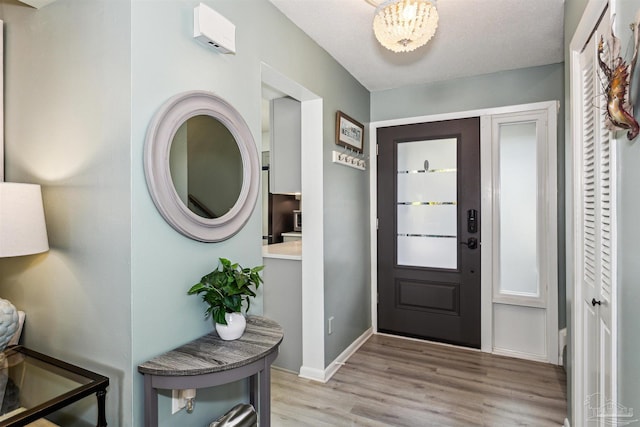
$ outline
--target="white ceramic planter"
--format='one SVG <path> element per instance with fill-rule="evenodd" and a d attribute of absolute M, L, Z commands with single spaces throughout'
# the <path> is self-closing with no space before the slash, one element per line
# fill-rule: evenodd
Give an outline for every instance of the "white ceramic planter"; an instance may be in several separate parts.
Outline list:
<path fill-rule="evenodd" d="M 240 338 L 243 334 L 245 330 L 246 326 L 246 320 L 244 316 L 240 313 L 225 313 L 225 318 L 227 325 L 216 323 L 215 326 L 217 332 L 221 339 L 229 341 L 230 340 L 234 340 Z"/>

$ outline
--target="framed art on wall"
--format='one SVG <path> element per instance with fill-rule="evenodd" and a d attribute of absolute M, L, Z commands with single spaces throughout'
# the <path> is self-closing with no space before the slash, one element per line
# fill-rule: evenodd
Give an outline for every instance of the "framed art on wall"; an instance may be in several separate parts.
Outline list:
<path fill-rule="evenodd" d="M 337 111 L 336 116 L 336 144 L 350 149 L 361 154 L 363 151 L 363 146 L 364 126 L 360 123 L 340 111 Z"/>

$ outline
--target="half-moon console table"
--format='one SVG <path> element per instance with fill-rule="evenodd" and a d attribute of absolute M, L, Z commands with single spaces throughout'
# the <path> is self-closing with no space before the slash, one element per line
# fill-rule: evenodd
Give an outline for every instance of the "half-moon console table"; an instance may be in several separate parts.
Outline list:
<path fill-rule="evenodd" d="M 245 332 L 240 339 L 232 341 L 223 341 L 214 331 L 182 346 L 154 358 L 138 366 L 138 371 L 144 375 L 145 399 L 145 427 L 154 427 L 158 426 L 158 389 L 193 389 L 217 386 L 249 377 L 250 403 L 258 410 L 260 427 L 270 427 L 270 366 L 277 356 L 279 346 L 283 338 L 283 331 L 279 324 L 267 318 L 249 315 Z"/>

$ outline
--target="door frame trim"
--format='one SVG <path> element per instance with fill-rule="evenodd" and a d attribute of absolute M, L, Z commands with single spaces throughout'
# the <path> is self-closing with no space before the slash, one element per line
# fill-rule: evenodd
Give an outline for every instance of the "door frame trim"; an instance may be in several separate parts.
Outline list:
<path fill-rule="evenodd" d="M 517 123 L 523 121 L 535 121 L 538 130 L 543 132 L 538 133 L 536 144 L 537 157 L 537 177 L 538 243 L 537 247 L 540 293 L 539 298 L 507 296 L 499 294 L 496 281 L 500 268 L 498 244 L 500 237 L 498 226 L 492 229 L 495 245 L 490 246 L 493 253 L 492 279 L 493 289 L 493 309 L 510 306 L 511 310 L 518 306 L 545 309 L 545 345 L 544 354 L 536 354 L 517 350 L 500 348 L 494 340 L 493 353 L 509 355 L 527 359 L 559 364 L 561 356 L 558 341 L 559 332 L 558 315 L 558 215 L 557 206 L 558 194 L 557 171 L 557 112 L 552 104 L 548 108 L 523 112 L 494 115 L 488 118 L 492 123 L 492 151 L 494 156 L 491 163 L 493 191 L 495 195 L 492 216 L 493 224 L 499 225 L 499 200 L 498 177 L 496 173 L 499 151 L 496 125 L 500 123 Z M 494 333 L 498 327 L 494 320 Z M 510 328 L 502 329 L 503 334 Z M 513 335 L 511 339 L 518 339 Z"/>
<path fill-rule="evenodd" d="M 383 127 L 476 117 L 480 117 L 480 129 L 481 217 L 490 220 L 483 220 L 481 226 L 482 244 L 485 248 L 481 254 L 481 351 L 491 353 L 493 349 L 493 307 L 492 266 L 493 262 L 492 249 L 492 235 L 493 193 L 491 163 L 492 152 L 491 127 L 491 115 L 514 113 L 548 109 L 549 113 L 549 129 L 551 129 L 551 120 L 557 122 L 557 114 L 560 101 L 546 101 L 533 103 L 438 114 L 370 122 L 368 129 L 371 152 L 377 151 L 377 129 Z M 371 315 L 373 332 L 378 334 L 377 301 L 377 285 L 378 281 L 377 264 L 377 155 L 372 155 L 370 161 L 370 228 L 371 250 Z M 550 296 L 554 301 L 549 303 L 549 310 L 555 310 L 556 327 L 549 330 L 548 343 L 555 342 L 549 349 L 557 348 L 558 330 L 557 323 L 558 305 L 557 284 L 555 292 L 550 292 Z M 549 130 L 549 141 L 557 145 L 557 130 L 554 134 Z M 558 355 L 548 352 L 552 363 L 558 363 Z"/>
<path fill-rule="evenodd" d="M 321 158 L 323 154 L 323 99 L 295 81 L 270 66 L 262 61 L 260 65 L 261 77 L 261 84 L 265 84 L 301 102 L 301 130 L 302 134 L 301 153 L 301 179 L 302 193 L 307 195 L 302 202 L 305 212 L 305 238 L 302 244 L 302 332 L 302 364 L 299 376 L 321 381 L 325 380 L 324 295 L 324 224 L 322 213 L 324 208 L 323 187 L 324 183 L 322 162 L 317 162 L 316 158 Z"/>
<path fill-rule="evenodd" d="M 567 125 L 565 139 L 567 141 L 565 155 L 565 171 L 566 181 L 565 185 L 566 201 L 566 265 L 567 283 L 571 283 L 574 291 L 570 297 L 573 302 L 571 312 L 567 314 L 567 328 L 570 335 L 570 348 L 569 359 L 571 384 L 568 385 L 571 397 L 569 412 L 572 425 L 584 425 L 586 408 L 582 403 L 584 392 L 583 376 L 585 367 L 583 354 L 581 350 L 584 344 L 583 336 L 584 324 L 583 319 L 582 286 L 575 282 L 577 277 L 576 270 L 580 268 L 580 259 L 576 256 L 579 252 L 581 233 L 575 228 L 580 222 L 580 213 L 576 207 L 579 191 L 574 191 L 576 183 L 581 183 L 580 169 L 575 166 L 578 147 L 576 140 L 581 133 L 582 123 L 578 104 L 572 101 L 570 111 L 570 126 Z M 616 3 L 605 0 L 589 0 L 569 45 L 569 99 L 573 100 L 581 92 L 579 76 L 581 72 L 580 61 L 580 54 L 607 8 L 610 16 L 616 15 Z M 613 379 L 614 383 L 614 390 L 617 390 L 617 370 Z M 616 288 L 617 283 L 611 285 Z"/>

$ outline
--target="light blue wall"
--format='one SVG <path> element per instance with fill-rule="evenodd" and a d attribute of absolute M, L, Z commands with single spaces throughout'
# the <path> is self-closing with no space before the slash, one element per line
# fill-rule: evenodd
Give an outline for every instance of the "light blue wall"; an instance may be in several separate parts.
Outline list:
<path fill-rule="evenodd" d="M 372 94 L 370 109 L 368 92 L 265 0 L 206 1 L 237 25 L 237 55 L 221 55 L 192 40 L 192 12 L 197 0 L 61 0 L 38 11 L 4 0 L 0 12 L 6 23 L 6 146 L 7 180 L 42 183 L 52 250 L 46 255 L 0 261 L 0 291 L 28 313 L 26 344 L 100 372 L 112 378 L 107 411 L 112 425 L 135 426 L 142 424 L 142 387 L 136 364 L 209 331 L 212 325 L 202 319 L 202 303 L 184 292 L 198 277 L 214 268 L 218 256 L 227 256 L 247 265 L 260 265 L 260 209 L 256 210 L 244 230 L 226 242 L 215 244 L 196 243 L 179 235 L 162 220 L 148 195 L 142 167 L 143 140 L 150 118 L 166 99 L 182 90 L 209 89 L 230 101 L 244 115 L 254 136 L 260 136 L 260 61 L 267 63 L 323 98 L 324 112 L 325 284 L 325 315 L 335 317 L 335 333 L 326 337 L 326 365 L 370 325 L 369 298 L 368 173 L 331 164 L 335 110 L 341 110 L 365 124 L 377 120 L 555 99 L 563 92 L 561 64 Z M 168 398 L 161 399 L 161 425 L 202 423 L 246 394 L 243 386 L 236 385 L 198 394 L 198 410 L 192 415 L 168 416 Z M 93 401 L 77 410 L 85 419 L 93 419 Z M 254 311 L 260 313 L 261 299 L 257 299 Z M 221 404 L 206 403 L 223 399 Z"/>
<path fill-rule="evenodd" d="M 245 228 L 230 240 L 215 244 L 198 243 L 181 236 L 166 224 L 157 212 L 147 191 L 142 165 L 144 136 L 151 117 L 164 101 L 178 92 L 194 89 L 210 90 L 223 97 L 238 109 L 247 122 L 255 138 L 261 135 L 261 96 L 260 63 L 264 62 L 323 98 L 324 114 L 324 153 L 325 175 L 325 244 L 332 249 L 337 246 L 346 250 L 339 254 L 326 252 L 325 276 L 335 281 L 326 285 L 325 305 L 336 306 L 346 300 L 348 304 L 341 316 L 336 316 L 336 340 L 327 340 L 328 354 L 338 354 L 369 326 L 369 305 L 360 302 L 368 299 L 368 249 L 364 227 L 355 224 L 355 238 L 331 217 L 363 219 L 368 211 L 367 191 L 359 191 L 366 186 L 368 175 L 363 173 L 346 176 L 330 164 L 330 152 L 333 147 L 335 111 L 339 109 L 364 122 L 368 121 L 369 93 L 329 56 L 265 0 L 205 1 L 236 25 L 236 55 L 222 55 L 194 41 L 191 35 L 193 8 L 199 2 L 181 0 L 153 1 L 133 0 L 132 6 L 132 270 L 133 320 L 132 367 L 147 359 L 209 331 L 212 324 L 202 319 L 203 306 L 199 299 L 187 296 L 186 291 L 200 276 L 214 268 L 218 256 L 229 257 L 249 266 L 261 264 L 261 211 L 256 209 Z M 243 386 L 219 388 L 209 394 L 198 392 L 198 410 L 192 415 L 169 416 L 168 399 L 161 400 L 160 417 L 162 425 L 205 423 L 246 394 Z M 134 425 L 141 424 L 142 378 L 134 375 Z M 216 405 L 207 405 L 205 401 L 223 398 L 227 401 Z M 346 258 L 351 262 L 345 267 L 332 261 Z M 262 304 L 259 298 L 252 306 L 258 314 Z M 339 203 L 347 198 L 350 203 Z"/>
<path fill-rule="evenodd" d="M 98 372 L 111 378 L 106 409 L 111 426 L 126 425 L 118 420 L 131 418 L 131 380 L 130 178 L 131 172 L 130 139 L 130 8 L 127 2 L 107 0 L 61 0 L 38 11 L 15 1 L 3 0 L 0 4 L 0 19 L 5 20 L 5 104 L 6 180 L 42 184 L 49 239 L 51 250 L 41 255 L 0 260 L 0 294 L 28 313 L 23 338 L 27 346 Z M 66 426 L 77 425 L 71 418 L 80 417 L 96 425 L 95 398 L 88 398 L 75 405 L 71 417 L 59 423 Z"/>
<path fill-rule="evenodd" d="M 0 292 L 28 313 L 25 344 L 105 374 L 111 379 L 106 411 L 110 424 L 125 427 L 142 425 L 142 383 L 137 364 L 211 330 L 211 323 L 203 319 L 204 307 L 198 298 L 185 295 L 188 287 L 216 265 L 218 256 L 226 256 L 248 266 L 261 264 L 261 211 L 256 209 L 244 229 L 230 240 L 214 244 L 197 243 L 180 235 L 162 220 L 149 196 L 143 173 L 143 144 L 148 122 L 164 101 L 178 92 L 195 89 L 211 90 L 226 99 L 240 111 L 255 136 L 260 137 L 261 69 L 262 60 L 324 99 L 324 143 L 325 187 L 326 217 L 334 215 L 361 223 L 368 211 L 367 173 L 352 174 L 329 165 L 334 141 L 334 111 L 341 109 L 366 124 L 369 118 L 369 93 L 329 56 L 265 0 L 205 1 L 237 25 L 237 55 L 222 55 L 192 39 L 193 8 L 198 0 L 60 0 L 38 11 L 9 0 L 0 0 L 0 17 L 6 21 L 6 58 L 7 180 L 42 183 L 52 251 L 41 256 L 0 260 Z M 342 222 L 328 218 L 325 227 L 328 247 L 345 249 L 344 254 L 328 253 L 328 262 L 351 258 L 349 265 L 328 263 L 324 270 L 331 281 L 325 299 L 345 313 L 336 317 L 336 333 L 327 344 L 329 357 L 338 354 L 370 325 L 368 285 L 369 257 L 368 234 L 364 225 L 354 224 L 354 234 L 344 233 Z M 243 383 L 199 392 L 196 413 L 169 416 L 169 396 L 165 392 L 160 401 L 160 425 L 201 425 L 247 396 Z M 87 398 L 73 413 L 89 424 L 95 419 L 95 402 Z M 259 315 L 262 305 L 261 294 L 252 306 Z M 62 425 L 75 425 L 67 418 Z"/>
<path fill-rule="evenodd" d="M 229 13 L 230 2 L 220 2 L 214 7 L 237 25 L 238 54 L 234 56 L 221 55 L 194 40 L 191 33 L 195 1 L 136 1 L 132 1 L 132 64 L 131 71 L 132 93 L 132 259 L 132 369 L 145 360 L 209 332 L 213 324 L 203 319 L 204 307 L 200 299 L 186 295 L 186 290 L 202 276 L 215 268 L 219 257 L 226 257 L 249 267 L 262 264 L 260 248 L 261 228 L 256 211 L 243 230 L 229 240 L 215 244 L 200 243 L 189 239 L 174 231 L 159 215 L 148 193 L 144 174 L 142 157 L 146 130 L 153 115 L 166 100 L 179 92 L 197 89 L 212 91 L 224 98 L 237 108 L 248 123 L 254 136 L 259 128 L 260 76 L 257 64 L 253 68 L 246 47 L 248 40 L 245 25 L 235 21 L 235 16 Z M 159 416 L 161 425 L 203 425 L 244 397 L 244 386 L 220 387 L 212 393 L 198 391 L 197 411 L 188 416 L 183 412 L 170 417 L 169 398 L 160 399 Z M 134 375 L 133 398 L 134 416 L 132 426 L 141 425 L 143 420 L 142 405 L 143 391 L 141 375 Z M 261 298 L 254 306 L 254 312 L 261 313 Z M 221 403 L 207 406 L 206 401 L 216 399 Z"/>
<path fill-rule="evenodd" d="M 471 110 L 554 100 L 562 101 L 564 92 L 563 77 L 564 65 L 562 63 L 502 72 L 460 79 L 436 82 L 429 84 L 375 92 L 371 93 L 371 121 L 380 121 L 401 118 Z M 559 328 L 565 327 L 565 285 L 564 220 L 564 120 L 558 120 L 558 224 L 558 280 Z M 559 117 L 564 117 L 564 108 L 561 102 Z"/>
<path fill-rule="evenodd" d="M 562 100 L 563 88 L 563 64 L 549 65 L 502 72 L 466 78 L 436 82 L 427 84 L 374 92 L 371 95 L 371 121 L 377 121 L 442 113 L 504 106 L 551 100 Z"/>
<path fill-rule="evenodd" d="M 371 326 L 370 281 L 370 231 L 369 168 L 365 171 L 343 166 L 332 162 L 332 150 L 343 150 L 335 144 L 335 112 L 339 109 L 365 126 L 364 145 L 364 155 L 368 156 L 371 151 L 368 143 L 369 103 L 369 92 L 360 86 L 341 84 L 330 78 L 323 83 L 327 92 L 335 93 L 332 99 L 324 99 L 324 131 L 325 139 L 324 162 L 324 253 L 325 269 L 324 273 L 325 301 L 325 367 L 335 360 L 341 353 Z M 329 336 L 327 324 L 329 317 L 333 317 L 332 326 L 333 332 Z M 346 96 L 341 99 L 337 98 L 340 93 Z"/>
<path fill-rule="evenodd" d="M 638 286 L 640 249 L 637 244 L 640 234 L 640 228 L 637 221 L 637 214 L 640 210 L 640 202 L 637 183 L 640 178 L 640 172 L 638 168 L 640 161 L 640 144 L 637 139 L 633 143 L 621 138 L 618 147 L 618 155 L 619 161 L 618 176 L 620 180 L 620 187 L 618 192 L 619 202 L 618 249 L 619 253 L 618 272 L 618 299 L 619 303 L 618 312 L 618 394 L 618 402 L 628 408 L 635 408 L 635 414 L 640 406 L 640 365 L 637 358 L 640 353 L 640 336 L 638 332 L 640 317 L 638 306 L 640 299 L 640 286 Z"/>
<path fill-rule="evenodd" d="M 637 220 L 637 214 L 640 210 L 640 199 L 638 195 L 638 183 L 640 179 L 640 138 L 628 142 L 625 132 L 617 132 L 618 173 L 619 185 L 617 196 L 618 200 L 618 296 L 618 403 L 626 407 L 634 409 L 634 415 L 640 410 L 640 364 L 637 359 L 640 352 L 640 335 L 637 330 L 640 323 L 640 312 L 637 305 L 640 300 L 640 288 L 638 279 L 640 275 L 640 248 L 637 243 L 640 238 L 640 227 Z M 631 42 L 631 32 L 628 25 L 640 8 L 640 0 L 617 0 L 616 5 L 616 15 L 626 19 L 615 19 L 615 33 L 622 42 L 621 52 L 631 52 L 633 47 L 626 48 Z M 637 84 L 632 96 L 637 104 L 640 95 Z M 640 109 L 636 103 L 636 118 L 640 119 Z M 629 61 L 632 53 L 624 58 Z"/>

